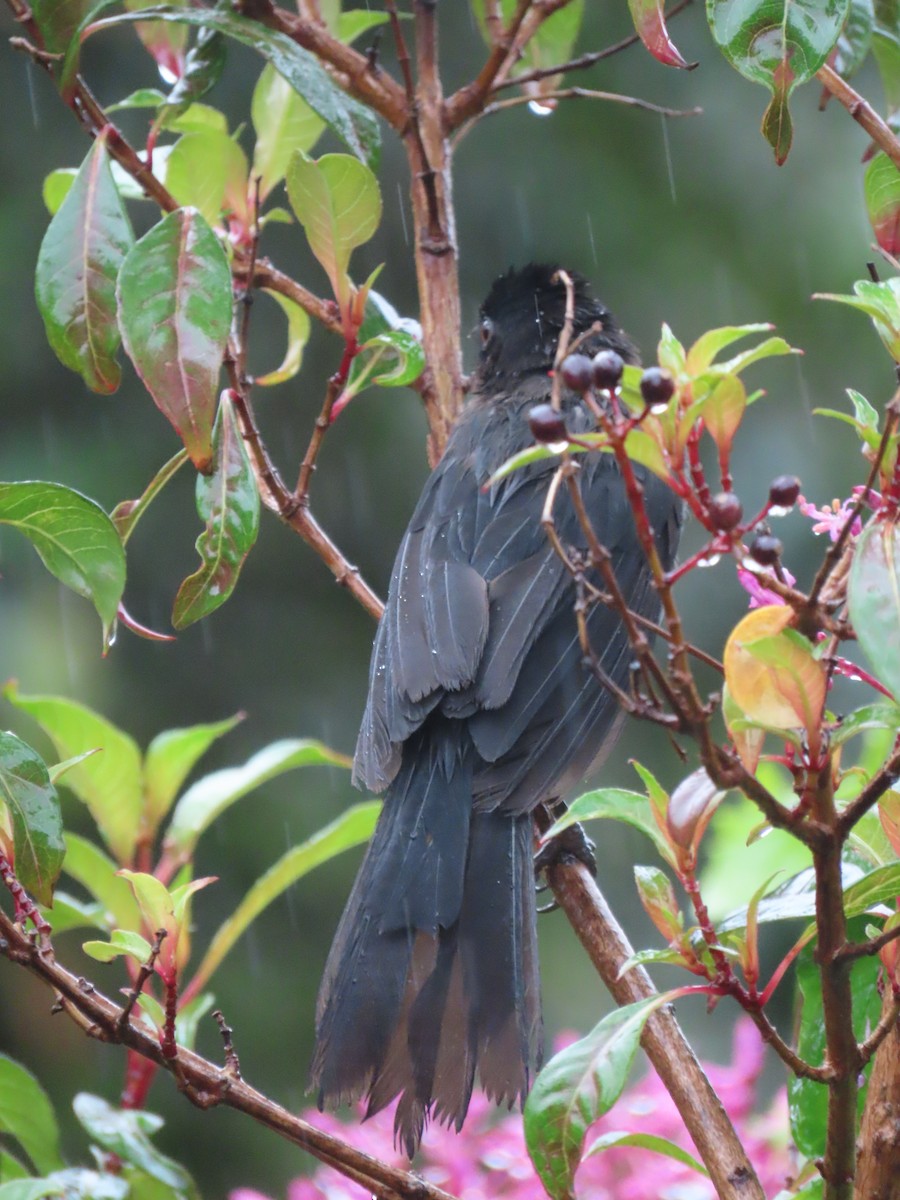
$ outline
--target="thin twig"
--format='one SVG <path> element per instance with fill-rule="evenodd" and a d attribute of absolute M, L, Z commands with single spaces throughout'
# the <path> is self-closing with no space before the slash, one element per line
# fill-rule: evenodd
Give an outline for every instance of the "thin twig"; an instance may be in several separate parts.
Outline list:
<path fill-rule="evenodd" d="M 890 788 L 894 787 L 900 775 L 900 737 L 898 737 L 892 753 L 881 769 L 870 780 L 855 799 L 848 804 L 840 813 L 836 828 L 841 839 L 845 839 L 850 831 L 863 815 L 871 809 Z"/>
<path fill-rule="evenodd" d="M 900 167 L 900 141 L 888 125 L 869 104 L 845 79 L 826 63 L 817 71 L 817 77 L 827 90 L 832 95 L 845 107 L 853 119 L 858 122 L 880 149 L 884 151 L 899 169 Z"/>
<path fill-rule="evenodd" d="M 447 1193 L 420 1178 L 376 1160 L 306 1122 L 266 1097 L 233 1073 L 178 1045 L 174 1059 L 165 1058 L 157 1038 L 140 1024 L 130 1020 L 122 1023 L 122 1008 L 59 964 L 50 954 L 44 953 L 0 910 L 0 953 L 43 981 L 63 999 L 64 1010 L 87 1034 L 106 1042 L 122 1044 L 173 1074 L 190 1100 L 201 1109 L 223 1104 L 248 1116 L 350 1178 L 363 1183 L 367 1191 L 384 1200 L 452 1200 Z"/>
<path fill-rule="evenodd" d="M 485 107 L 479 115 L 485 117 L 503 110 L 534 102 L 544 104 L 549 101 L 581 98 L 608 101 L 638 108 L 664 116 L 675 118 L 702 115 L 703 109 L 699 107 L 688 109 L 676 109 L 665 107 L 643 99 L 622 94 L 573 86 L 567 88 L 557 89 L 537 95 L 522 95 L 492 102 Z"/>
<path fill-rule="evenodd" d="M 884 1009 L 877 1025 L 868 1038 L 860 1044 L 859 1049 L 860 1058 L 864 1067 L 869 1062 L 887 1036 L 897 1025 L 900 1014 L 900 999 L 894 997 L 891 1003 L 887 1004 Z"/>
<path fill-rule="evenodd" d="M 133 1009 L 140 998 L 147 981 L 153 973 L 160 954 L 163 941 L 167 935 L 167 930 L 162 928 L 157 931 L 147 959 L 140 967 L 119 1016 L 118 1025 L 120 1032 L 129 1023 Z"/>
<path fill-rule="evenodd" d="M 841 958 L 855 959 L 879 954 L 883 948 L 900 937 L 900 925 L 897 925 L 872 939 L 861 943 L 848 943 L 839 950 L 836 957 Z"/>

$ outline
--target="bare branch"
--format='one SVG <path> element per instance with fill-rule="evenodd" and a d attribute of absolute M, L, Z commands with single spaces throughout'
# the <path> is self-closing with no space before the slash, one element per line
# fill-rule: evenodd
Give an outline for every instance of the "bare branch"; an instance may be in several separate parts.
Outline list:
<path fill-rule="evenodd" d="M 815 75 L 830 94 L 834 96 L 847 110 L 853 119 L 858 122 L 880 149 L 887 154 L 898 168 L 900 168 L 900 140 L 886 123 L 875 111 L 863 97 L 859 95 L 847 81 L 826 62 Z"/>

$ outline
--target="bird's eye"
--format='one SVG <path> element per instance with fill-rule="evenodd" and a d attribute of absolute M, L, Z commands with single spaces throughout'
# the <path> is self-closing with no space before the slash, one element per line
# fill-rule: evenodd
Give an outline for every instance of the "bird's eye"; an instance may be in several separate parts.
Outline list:
<path fill-rule="evenodd" d="M 483 317 L 480 323 L 479 328 L 482 344 L 487 345 L 494 333 L 494 323 L 489 317 Z"/>

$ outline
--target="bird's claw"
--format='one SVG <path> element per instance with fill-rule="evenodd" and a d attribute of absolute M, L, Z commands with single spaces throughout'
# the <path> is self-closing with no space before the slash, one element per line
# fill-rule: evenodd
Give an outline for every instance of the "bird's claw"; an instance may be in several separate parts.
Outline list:
<path fill-rule="evenodd" d="M 574 861 L 582 863 L 595 878 L 597 873 L 597 863 L 594 844 L 586 835 L 581 824 L 575 823 L 562 831 L 541 847 L 533 859 L 536 877 L 545 876 L 549 867 Z M 555 901 L 550 904 L 539 908 L 539 913 L 552 911 L 558 906 Z M 547 889 L 548 883 L 538 884 L 536 889 L 539 893 Z"/>

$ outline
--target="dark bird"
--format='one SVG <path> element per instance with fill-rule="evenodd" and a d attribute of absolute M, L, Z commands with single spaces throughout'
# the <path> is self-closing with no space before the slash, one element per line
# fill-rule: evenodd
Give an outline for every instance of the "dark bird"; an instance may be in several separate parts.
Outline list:
<path fill-rule="evenodd" d="M 427 483 L 399 548 L 372 655 L 368 698 L 356 749 L 354 783 L 385 795 L 383 810 L 338 928 L 320 988 L 312 1079 L 321 1108 L 366 1096 L 370 1116 L 399 1095 L 394 1136 L 413 1155 L 428 1117 L 461 1128 L 476 1076 L 491 1099 L 509 1106 L 524 1100 L 542 1057 L 542 1023 L 537 948 L 532 814 L 537 806 L 561 796 L 602 760 L 621 726 L 616 700 L 583 665 L 574 615 L 574 585 L 541 526 L 541 514 L 556 459 L 535 463 L 485 490 L 484 484 L 510 455 L 532 444 L 528 410 L 550 399 L 551 371 L 565 317 L 566 292 L 553 267 L 533 265 L 498 278 L 481 308 L 481 354 L 468 403 Z M 659 608 L 615 459 L 599 452 L 581 458 L 580 487 L 597 534 L 610 551 L 620 587 L 633 611 L 655 618 Z M 634 362 L 634 347 L 581 277 L 575 277 L 575 335 L 599 325 L 581 349 L 590 354 L 610 348 Z M 591 640 L 607 675 L 626 687 L 632 653 L 618 615 L 598 604 L 587 619 Z M 661 481 L 638 468 L 661 557 L 668 567 L 674 560 L 680 524 L 680 504 Z M 585 537 L 565 496 L 557 503 L 557 528 L 563 544 L 585 548 Z M 596 424 L 578 396 L 563 394 L 563 413 L 570 432 L 583 432 Z"/>

